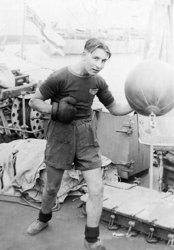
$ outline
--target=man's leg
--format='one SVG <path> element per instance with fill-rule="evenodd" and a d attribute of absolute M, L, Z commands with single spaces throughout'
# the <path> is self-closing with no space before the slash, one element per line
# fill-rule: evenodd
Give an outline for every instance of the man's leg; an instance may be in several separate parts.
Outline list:
<path fill-rule="evenodd" d="M 55 202 L 56 197 L 60 187 L 64 171 L 65 170 L 59 169 L 57 169 L 53 167 L 47 167 L 46 172 L 47 170 L 47 179 L 45 187 L 43 191 L 42 200 L 41 211 L 46 214 L 51 212 Z"/>
<path fill-rule="evenodd" d="M 38 233 L 46 227 L 48 226 L 48 221 L 51 219 L 52 215 L 52 208 L 54 205 L 58 190 L 59 190 L 61 183 L 62 178 L 63 176 L 64 170 L 58 169 L 53 168 L 55 167 L 49 167 L 47 166 L 46 170 L 47 176 L 46 185 L 45 185 L 42 197 L 42 201 L 41 210 L 40 209 L 38 220 L 34 222 L 28 227 L 27 232 L 28 234 L 33 235 L 37 234 Z"/>
<path fill-rule="evenodd" d="M 101 169 L 99 168 L 95 169 L 86 171 L 83 171 L 83 175 L 85 180 L 87 184 L 88 192 L 88 199 L 86 203 L 87 221 L 87 226 L 92 227 L 97 227 L 99 224 L 100 219 L 102 210 L 103 198 L 103 185 Z"/>
<path fill-rule="evenodd" d="M 86 203 L 87 223 L 86 222 L 85 233 L 85 245 L 86 249 L 92 249 L 105 250 L 105 248 L 101 243 L 98 238 L 99 236 L 99 224 L 102 211 L 103 203 L 103 188 L 102 173 L 100 168 L 95 169 L 86 171 L 83 171 L 83 175 L 88 187 L 88 199 Z"/>

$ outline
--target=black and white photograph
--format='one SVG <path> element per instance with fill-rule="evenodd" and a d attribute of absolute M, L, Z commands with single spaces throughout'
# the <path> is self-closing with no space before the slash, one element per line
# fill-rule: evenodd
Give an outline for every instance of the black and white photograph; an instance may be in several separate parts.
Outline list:
<path fill-rule="evenodd" d="M 168 250 L 174 248 L 174 0 L 0 0 L 0 222 L 0 250 Z"/>

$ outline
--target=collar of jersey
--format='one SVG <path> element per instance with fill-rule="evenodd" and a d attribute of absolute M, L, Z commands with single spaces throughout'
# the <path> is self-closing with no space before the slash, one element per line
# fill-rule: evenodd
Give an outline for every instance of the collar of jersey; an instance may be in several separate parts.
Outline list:
<path fill-rule="evenodd" d="M 69 72 L 75 76 L 82 78 L 89 78 L 94 76 L 91 75 L 81 75 L 76 73 L 70 69 L 70 66 L 68 66 L 67 69 Z"/>

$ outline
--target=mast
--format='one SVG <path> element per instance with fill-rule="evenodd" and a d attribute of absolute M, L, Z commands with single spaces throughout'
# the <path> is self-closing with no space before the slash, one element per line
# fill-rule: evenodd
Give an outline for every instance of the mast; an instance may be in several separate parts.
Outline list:
<path fill-rule="evenodd" d="M 23 13 L 22 26 L 22 30 L 21 45 L 21 58 L 24 59 L 25 58 L 24 55 L 24 43 L 25 29 L 25 1 L 23 1 Z"/>
<path fill-rule="evenodd" d="M 174 0 L 171 0 L 171 9 L 170 13 L 171 19 L 171 32 L 172 46 L 172 55 L 173 53 L 172 62 L 172 67 L 174 63 L 174 30 L 173 32 L 174 26 L 174 17 L 173 19 L 174 11 Z"/>

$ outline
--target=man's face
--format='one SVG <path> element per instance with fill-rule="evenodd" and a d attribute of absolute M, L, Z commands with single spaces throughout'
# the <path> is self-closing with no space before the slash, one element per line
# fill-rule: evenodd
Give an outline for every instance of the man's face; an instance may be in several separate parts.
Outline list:
<path fill-rule="evenodd" d="M 85 73 L 89 74 L 90 75 L 95 75 L 101 71 L 104 68 L 105 64 L 109 57 L 108 53 L 104 50 L 100 48 L 95 49 L 92 53 L 87 51 L 84 52 L 84 67 Z"/>

